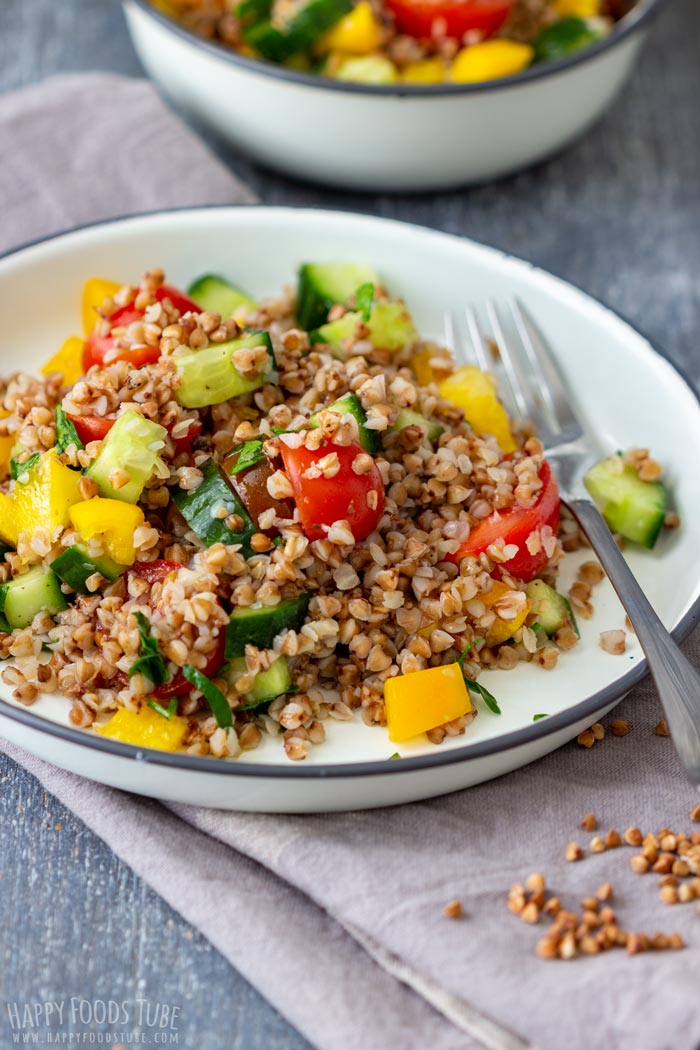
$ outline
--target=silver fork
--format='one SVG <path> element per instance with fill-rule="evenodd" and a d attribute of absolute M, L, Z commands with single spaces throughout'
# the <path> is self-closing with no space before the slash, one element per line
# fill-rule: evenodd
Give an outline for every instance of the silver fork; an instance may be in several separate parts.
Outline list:
<path fill-rule="evenodd" d="M 486 303 L 486 314 L 493 341 L 511 390 L 517 414 L 535 425 L 558 484 L 561 497 L 573 514 L 598 557 L 631 621 L 657 687 L 676 748 L 689 777 L 695 785 L 700 785 L 700 675 L 686 658 L 658 617 L 626 562 L 604 520 L 583 485 L 583 474 L 600 456 L 594 442 L 577 416 L 556 362 L 543 337 L 521 304 L 515 300 L 502 309 L 493 301 Z M 494 360 L 474 309 L 468 306 L 463 314 L 473 354 L 471 361 L 456 317 L 450 313 L 445 319 L 447 341 L 459 364 L 477 363 L 484 370 L 493 369 Z"/>

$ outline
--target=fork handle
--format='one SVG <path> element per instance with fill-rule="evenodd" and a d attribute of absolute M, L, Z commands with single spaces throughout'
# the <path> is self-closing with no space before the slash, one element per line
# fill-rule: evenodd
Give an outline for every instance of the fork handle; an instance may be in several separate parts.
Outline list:
<path fill-rule="evenodd" d="M 668 725 L 683 765 L 694 784 L 700 784 L 700 675 L 684 655 L 658 617 L 626 562 L 601 514 L 591 501 L 584 499 L 571 500 L 568 505 L 596 553 L 629 617 L 645 655 L 663 705 Z"/>

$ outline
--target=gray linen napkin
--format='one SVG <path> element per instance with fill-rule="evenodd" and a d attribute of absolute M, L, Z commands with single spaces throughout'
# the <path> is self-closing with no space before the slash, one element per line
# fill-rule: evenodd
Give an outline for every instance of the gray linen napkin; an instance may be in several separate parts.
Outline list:
<path fill-rule="evenodd" d="M 215 945 L 317 1046 L 331 1050 L 350 1047 L 507 1050 L 533 1045 L 543 1050 L 586 1050 L 593 1045 L 624 1050 L 694 1050 L 700 1038 L 697 980 L 700 969 L 700 939 L 693 905 L 668 908 L 658 900 L 655 876 L 637 877 L 629 868 L 630 849 L 624 846 L 570 865 L 563 859 L 566 842 L 591 838 L 577 827 L 585 813 L 596 813 L 604 829 L 638 824 L 645 832 L 665 826 L 689 831 L 688 813 L 696 798 L 679 767 L 671 741 L 653 734 L 662 710 L 648 682 L 622 703 L 615 716 L 628 718 L 634 729 L 626 738 L 607 737 L 588 753 L 573 744 L 525 769 L 470 791 L 397 809 L 323 816 L 285 817 L 231 814 L 141 800 L 84 782 L 5 745 L 7 753 L 29 769 Z M 620 926 L 650 932 L 679 930 L 690 944 L 686 951 L 629 956 L 620 951 L 569 962 L 545 962 L 533 954 L 543 928 L 525 925 L 505 910 L 507 888 L 533 871 L 543 871 L 557 894 L 572 908 L 606 879 L 613 883 Z M 31 158 L 36 127 L 42 139 L 64 127 L 62 113 L 81 99 L 83 124 L 75 122 L 74 135 L 113 141 L 110 110 L 123 111 L 127 96 L 134 115 L 149 110 L 148 120 L 169 158 L 194 149 L 191 136 L 168 115 L 147 86 L 110 77 L 68 77 L 0 101 L 0 139 Z M 103 150 L 54 140 L 46 155 L 55 159 L 43 218 L 46 230 L 88 218 L 74 180 L 91 183 L 92 171 L 75 171 L 71 158 L 78 155 L 100 160 Z M 107 170 L 93 211 L 102 215 L 162 204 L 163 167 L 154 151 L 138 180 L 124 187 Z M 182 174 L 180 202 L 240 199 L 236 186 L 200 146 L 200 161 L 193 183 Z M 0 170 L 0 203 L 12 196 L 15 210 L 9 243 L 41 232 L 31 208 L 47 172 L 32 179 L 32 167 L 24 165 L 24 190 L 6 186 Z M 441 916 L 444 903 L 456 897 L 462 900 L 466 916 L 453 922 Z M 98 123 L 90 122 L 90 99 L 102 94 Z M 50 125 L 43 120 L 43 91 L 54 109 Z M 700 659 L 700 636 L 687 647 L 692 660 Z M 210 893 L 211 884 L 225 883 L 227 893 Z"/>

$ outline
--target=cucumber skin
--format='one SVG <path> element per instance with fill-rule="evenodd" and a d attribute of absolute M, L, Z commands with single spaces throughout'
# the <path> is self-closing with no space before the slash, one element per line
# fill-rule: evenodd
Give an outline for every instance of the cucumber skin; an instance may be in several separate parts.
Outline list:
<path fill-rule="evenodd" d="M 575 616 L 569 601 L 542 580 L 536 579 L 528 584 L 526 590 L 527 596 L 532 603 L 531 613 L 536 616 L 538 621 L 550 638 L 562 627 L 570 624 L 579 638 L 580 634 Z"/>
<path fill-rule="evenodd" d="M 188 296 L 194 300 L 203 310 L 219 313 L 225 318 L 229 318 L 242 306 L 246 306 L 252 310 L 257 309 L 257 303 L 223 278 L 213 274 L 208 274 L 201 277 L 191 284 L 187 291 Z"/>
<path fill-rule="evenodd" d="M 667 507 L 667 492 L 662 482 L 646 482 L 641 480 L 633 467 L 625 463 L 621 474 L 618 468 L 619 454 L 600 461 L 584 475 L 584 484 L 611 530 L 631 541 L 636 542 L 649 549 L 653 548 L 661 531 Z"/>
<path fill-rule="evenodd" d="M 330 263 L 326 264 L 306 263 L 300 267 L 298 274 L 297 299 L 297 320 L 300 327 L 307 331 L 312 331 L 326 322 L 330 308 L 337 303 L 345 304 L 363 283 L 379 283 L 378 275 L 371 268 L 352 263 Z M 347 269 L 348 282 L 341 287 L 344 269 Z"/>
<path fill-rule="evenodd" d="M 250 545 L 250 538 L 258 531 L 246 509 L 218 466 L 213 459 L 209 459 L 201 466 L 203 481 L 194 492 L 178 490 L 172 494 L 173 501 L 189 526 L 207 547 L 219 542 L 226 544 L 242 544 L 241 553 L 247 558 L 254 553 Z M 211 513 L 212 507 L 221 502 L 232 505 L 231 513 L 235 513 L 241 516 L 245 524 L 244 529 L 239 532 L 233 532 L 225 523 L 224 519 L 214 518 Z"/>
<path fill-rule="evenodd" d="M 352 10 L 352 0 L 307 0 L 291 18 L 287 26 L 278 28 L 269 17 L 263 21 L 258 21 L 242 33 L 248 44 L 269 60 L 275 62 L 283 62 L 295 54 L 307 50 L 318 38 Z"/>
<path fill-rule="evenodd" d="M 85 585 L 86 579 L 97 571 L 110 582 L 115 580 L 125 569 L 108 558 L 93 559 L 77 546 L 66 548 L 51 564 L 51 569 L 60 579 L 78 593 L 85 594 L 94 593 L 89 591 Z"/>
<path fill-rule="evenodd" d="M 60 588 L 60 580 L 50 569 L 44 570 L 38 566 L 25 574 L 3 585 L 0 589 L 0 610 L 10 630 L 26 628 L 30 626 L 35 616 L 45 610 L 52 616 L 67 608 L 67 601 Z"/>
<path fill-rule="evenodd" d="M 362 447 L 371 455 L 376 456 L 381 450 L 381 439 L 379 433 L 366 427 L 366 414 L 357 395 L 353 393 L 347 393 L 327 407 L 326 411 L 335 411 L 344 414 L 349 413 L 357 420 L 359 441 Z M 318 425 L 318 413 L 315 413 L 309 421 L 315 429 Z"/>
<path fill-rule="evenodd" d="M 230 620 L 226 630 L 225 659 L 245 656 L 245 645 L 250 643 L 260 649 L 269 648 L 277 634 L 286 628 L 299 630 L 305 620 L 311 595 L 306 592 L 296 597 L 286 599 L 275 606 L 253 609 L 246 607 L 235 608 L 230 615 Z"/>
<path fill-rule="evenodd" d="M 423 416 L 419 413 L 413 410 L 404 408 L 400 410 L 394 425 L 390 428 L 390 432 L 397 432 L 411 425 L 417 425 L 425 427 L 428 440 L 432 442 L 437 441 L 444 432 L 444 427 L 438 423 Z"/>

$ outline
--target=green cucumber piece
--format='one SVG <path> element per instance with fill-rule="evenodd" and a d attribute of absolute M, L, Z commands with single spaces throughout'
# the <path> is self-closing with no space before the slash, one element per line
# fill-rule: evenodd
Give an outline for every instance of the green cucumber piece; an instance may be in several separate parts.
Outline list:
<path fill-rule="evenodd" d="M 606 521 L 611 531 L 651 549 L 655 544 L 662 527 L 667 507 L 667 494 L 664 485 L 659 481 L 650 482 L 641 480 L 636 470 L 624 461 L 621 452 L 603 460 L 590 469 L 584 477 L 584 484 Z"/>
<path fill-rule="evenodd" d="M 181 379 L 181 384 L 176 391 L 176 400 L 183 406 L 189 408 L 200 408 L 221 403 L 237 396 L 257 390 L 269 382 L 275 367 L 275 359 L 269 333 L 265 331 L 251 331 L 236 339 L 220 344 L 212 344 L 204 349 L 196 350 L 181 348 L 175 351 L 173 358 Z M 233 363 L 232 356 L 238 349 L 255 348 L 263 345 L 268 351 L 268 369 L 252 378 L 246 378 L 238 371 Z"/>
<path fill-rule="evenodd" d="M 272 7 L 272 0 L 239 0 L 239 2 L 234 4 L 233 13 L 243 26 L 249 26 L 265 19 L 269 18 Z M 187 293 L 191 295 L 191 290 Z"/>
<path fill-rule="evenodd" d="M 247 558 L 254 553 L 250 545 L 250 539 L 257 529 L 246 509 L 214 459 L 209 459 L 199 467 L 203 474 L 203 481 L 197 489 L 191 492 L 179 489 L 172 493 L 173 501 L 187 522 L 190 528 L 207 547 L 220 542 L 228 545 L 241 544 L 241 552 Z M 237 514 L 244 522 L 243 528 L 239 531 L 230 530 L 225 519 L 231 514 Z M 223 510 L 227 511 L 225 517 L 217 517 Z"/>
<path fill-rule="evenodd" d="M 104 439 L 98 456 L 86 471 L 86 475 L 96 482 L 101 496 L 137 504 L 145 486 L 152 476 L 167 434 L 164 427 L 144 417 L 132 409 L 128 409 L 120 415 Z M 111 485 L 109 478 L 113 471 L 120 468 L 127 472 L 131 480 L 125 485 L 116 489 Z"/>
<path fill-rule="evenodd" d="M 125 569 L 108 557 L 92 558 L 79 546 L 75 545 L 63 551 L 51 564 L 51 570 L 65 583 L 78 593 L 85 594 L 91 593 L 86 586 L 87 579 L 97 572 L 110 582 L 118 578 Z"/>
<path fill-rule="evenodd" d="M 399 80 L 399 74 L 397 68 L 391 60 L 381 55 L 365 55 L 363 56 L 350 56 L 341 61 L 332 74 L 332 78 L 337 80 L 354 83 L 370 85 L 387 85 L 395 83 Z"/>
<path fill-rule="evenodd" d="M 554 636 L 563 626 L 571 626 L 580 638 L 580 635 L 576 620 L 569 601 L 541 579 L 535 579 L 528 584 L 526 590 L 527 597 L 531 603 L 531 613 L 541 625 L 549 637 Z"/>
<path fill-rule="evenodd" d="M 361 285 L 368 283 L 379 284 L 379 278 L 375 270 L 367 265 L 343 262 L 331 262 L 329 263 L 306 263 L 300 267 L 298 275 L 297 300 L 297 319 L 300 327 L 307 331 L 311 331 L 324 324 L 327 319 L 330 308 L 337 303 L 345 305 Z"/>
<path fill-rule="evenodd" d="M 397 432 L 402 430 L 407 427 L 416 425 L 424 428 L 429 441 L 433 442 L 437 441 L 444 432 L 444 427 L 436 421 L 429 419 L 415 411 L 403 407 L 399 412 L 393 426 L 389 428 L 389 432 Z"/>
<path fill-rule="evenodd" d="M 331 411 L 340 415 L 351 414 L 357 421 L 359 441 L 363 448 L 372 455 L 378 454 L 381 449 L 381 441 L 379 432 L 369 429 L 366 425 L 367 417 L 358 396 L 353 393 L 347 393 L 327 407 L 326 411 Z M 312 428 L 318 428 L 318 412 L 309 419 Z"/>
<path fill-rule="evenodd" d="M 369 339 L 376 347 L 395 352 L 418 339 L 418 333 L 408 309 L 402 302 L 378 302 L 372 307 L 367 325 Z M 331 346 L 336 357 L 343 360 L 348 356 L 344 348 L 345 339 L 353 339 L 359 324 L 365 323 L 359 312 L 349 312 L 336 321 L 326 323 L 310 333 L 310 343 L 323 343 Z"/>
<path fill-rule="evenodd" d="M 286 657 L 281 656 L 272 663 L 267 671 L 260 671 L 255 676 L 252 689 L 245 694 L 247 702 L 243 708 L 259 706 L 289 691 L 292 685 L 291 673 Z M 246 661 L 244 657 L 233 658 L 230 664 L 230 669 L 236 676 L 247 673 Z"/>
<path fill-rule="evenodd" d="M 229 318 L 236 314 L 257 310 L 257 303 L 221 276 L 209 274 L 201 277 L 191 284 L 186 293 L 204 310 L 218 313 L 224 318 Z"/>
<path fill-rule="evenodd" d="M 534 52 L 533 62 L 552 61 L 561 59 L 601 38 L 604 34 L 597 25 L 593 25 L 584 19 L 576 17 L 567 17 L 561 19 L 544 29 L 533 42 Z"/>
<path fill-rule="evenodd" d="M 273 9 L 270 17 L 242 30 L 246 43 L 270 61 L 283 62 L 298 53 L 306 51 L 313 43 L 353 8 L 352 0 L 285 0 L 285 4 Z"/>
<path fill-rule="evenodd" d="M 270 648 L 276 635 L 286 628 L 299 630 L 304 622 L 310 599 L 310 594 L 306 592 L 298 596 L 286 599 L 274 606 L 244 607 L 237 607 L 232 610 L 227 628 L 225 655 L 226 659 L 244 656 L 246 644 L 251 644 L 261 649 Z"/>
<path fill-rule="evenodd" d="M 21 629 L 30 626 L 35 616 L 41 612 L 47 612 L 52 616 L 67 608 L 67 601 L 61 590 L 60 581 L 52 570 L 37 566 L 26 573 L 0 586 L 0 611 L 4 616 L 10 629 Z"/>

